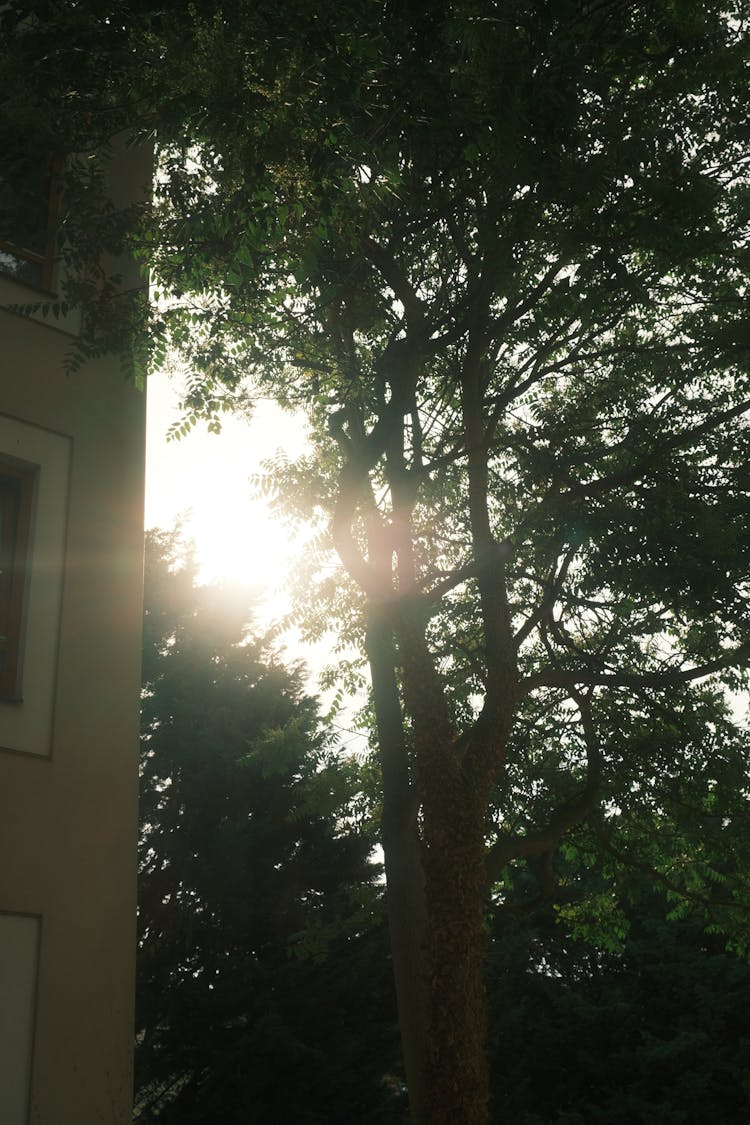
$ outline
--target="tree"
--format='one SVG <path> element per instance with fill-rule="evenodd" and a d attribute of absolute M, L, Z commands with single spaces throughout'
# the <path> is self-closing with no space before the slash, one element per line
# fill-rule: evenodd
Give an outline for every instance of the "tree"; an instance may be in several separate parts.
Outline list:
<path fill-rule="evenodd" d="M 143 1122 L 261 1121 L 266 1122 L 393 1122 L 398 1115 L 397 1081 L 386 1082 L 397 1054 L 394 1011 L 375 866 L 367 859 L 372 843 L 352 826 L 355 767 L 334 757 L 312 699 L 302 695 L 299 672 L 282 667 L 246 629 L 246 608 L 214 589 L 197 587 L 189 555 L 174 534 L 150 532 L 147 541 L 141 812 L 136 1087 L 136 1120 Z"/>
<path fill-rule="evenodd" d="M 750 969 L 744 960 L 724 950 L 720 934 L 707 935 L 694 917 L 671 917 L 676 904 L 665 891 L 632 880 L 626 894 L 614 886 L 601 868 L 585 870 L 568 859 L 560 869 L 572 882 L 588 884 L 587 899 L 607 901 L 611 911 L 608 924 L 590 922 L 586 936 L 579 922 L 550 907 L 522 923 L 499 919 L 492 926 L 488 976 L 490 1064 L 494 1109 L 499 1120 L 514 1120 L 523 1125 L 564 1122 L 568 1125 L 607 1125 L 655 1122 L 697 1125 L 714 1117 L 728 1123 L 745 1121 L 750 1103 L 746 1010 L 750 985 Z"/>
<path fill-rule="evenodd" d="M 611 831 L 645 785 L 660 801 L 696 778 L 723 801 L 727 778 L 720 747 L 696 757 L 695 715 L 708 735 L 728 728 L 723 688 L 739 688 L 747 661 L 748 412 L 747 239 L 748 42 L 741 3 L 510 0 L 403 3 L 342 0 L 319 9 L 292 2 L 284 8 L 206 1 L 184 12 L 116 5 L 76 5 L 96 43 L 127 44 L 114 58 L 130 76 L 129 120 L 158 128 L 162 148 L 156 207 L 140 244 L 168 301 L 157 306 L 152 328 L 157 358 L 171 341 L 193 364 L 184 425 L 245 404 L 243 383 L 310 413 L 315 449 L 311 458 L 274 474 L 291 507 L 326 521 L 342 566 L 337 603 L 342 633 L 359 639 L 367 656 L 382 778 L 382 829 L 393 959 L 413 1121 L 478 1125 L 488 1120 L 483 985 L 488 898 L 515 865 L 531 863 L 544 899 L 555 893 L 554 858 L 561 841 L 599 808 Z M 59 48 L 35 71 L 40 89 L 69 88 Z M 117 66 L 107 77 L 108 104 L 116 106 Z"/>

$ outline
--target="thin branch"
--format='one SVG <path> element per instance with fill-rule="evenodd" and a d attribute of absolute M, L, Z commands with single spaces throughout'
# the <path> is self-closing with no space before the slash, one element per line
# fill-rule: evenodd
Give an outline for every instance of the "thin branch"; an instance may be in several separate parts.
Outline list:
<path fill-rule="evenodd" d="M 590 482 L 586 484 L 577 485 L 560 494 L 560 500 L 593 497 L 615 488 L 635 482 L 643 475 L 644 471 L 652 467 L 664 458 L 666 454 L 687 447 L 695 440 L 711 432 L 722 424 L 750 411 L 750 399 L 746 399 L 732 407 L 711 416 L 700 424 L 662 442 L 632 468 Z"/>
<path fill-rule="evenodd" d="M 534 306 L 537 301 L 554 283 L 560 272 L 573 260 L 570 254 L 563 254 L 551 265 L 536 285 L 528 292 L 527 296 L 499 317 L 494 327 L 494 335 L 497 336 L 504 332 Z"/>
<path fill-rule="evenodd" d="M 659 671 L 636 673 L 601 672 L 591 669 L 568 670 L 549 668 L 522 679 L 518 685 L 520 694 L 525 695 L 541 687 L 563 688 L 571 691 L 582 686 L 623 687 L 636 689 L 646 687 L 659 689 L 689 682 L 728 668 L 747 665 L 750 660 L 750 642 L 739 646 L 727 653 L 721 658 L 688 668 L 666 667 Z"/>
<path fill-rule="evenodd" d="M 563 560 L 556 575 L 553 575 L 547 585 L 545 593 L 538 607 L 527 619 L 515 635 L 514 639 L 517 650 L 543 617 L 550 611 L 561 590 L 566 578 L 570 566 L 575 556 L 576 551 L 572 548 L 564 555 Z"/>
<path fill-rule="evenodd" d="M 394 293 L 397 298 L 403 305 L 408 318 L 414 328 L 422 328 L 424 324 L 424 313 L 422 304 L 409 280 L 399 267 L 394 256 L 372 238 L 368 236 L 365 240 L 365 246 L 370 258 Z"/>
<path fill-rule="evenodd" d="M 545 827 L 537 832 L 505 837 L 495 843 L 488 852 L 486 861 L 488 876 L 491 880 L 498 878 L 502 870 L 512 859 L 549 856 L 549 863 L 561 839 L 570 829 L 587 818 L 598 803 L 602 771 L 602 757 L 591 708 L 590 697 L 572 689 L 569 693 L 578 708 L 581 719 L 581 726 L 586 752 L 586 776 L 584 784 L 578 794 L 554 811 Z"/>

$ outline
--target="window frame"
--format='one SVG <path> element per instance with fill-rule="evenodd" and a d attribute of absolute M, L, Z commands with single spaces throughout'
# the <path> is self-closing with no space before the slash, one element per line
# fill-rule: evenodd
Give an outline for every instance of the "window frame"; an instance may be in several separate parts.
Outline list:
<path fill-rule="evenodd" d="M 23 624 L 29 576 L 29 557 L 34 489 L 37 467 L 0 456 L 0 653 L 3 657 L 0 673 L 0 701 L 11 702 L 21 699 L 22 641 Z"/>
<path fill-rule="evenodd" d="M 0 240 L 0 248 L 17 261 L 29 263 L 40 267 L 39 279 L 32 279 L 16 276 L 12 269 L 4 267 L 0 261 L 0 274 L 18 283 L 45 292 L 54 293 L 55 255 L 56 236 L 60 207 L 62 161 L 59 157 L 48 156 L 41 180 L 45 185 L 46 206 L 45 217 L 45 234 L 43 250 L 35 250 L 11 239 Z"/>

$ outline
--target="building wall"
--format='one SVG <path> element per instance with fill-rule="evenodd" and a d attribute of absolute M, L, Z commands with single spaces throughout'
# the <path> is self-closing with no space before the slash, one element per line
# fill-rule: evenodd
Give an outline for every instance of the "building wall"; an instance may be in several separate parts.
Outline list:
<path fill-rule="evenodd" d="M 0 451 L 40 465 L 30 553 L 32 564 L 24 629 L 23 702 L 0 702 L 0 1121 L 5 1125 L 118 1125 L 130 1122 L 135 940 L 138 741 L 142 574 L 145 396 L 125 379 L 116 359 L 95 360 L 70 377 L 62 370 L 71 337 L 65 332 L 0 308 Z M 118 176 L 119 190 L 133 193 L 146 178 L 144 160 L 129 158 Z M 0 305 L 16 286 L 0 278 Z"/>

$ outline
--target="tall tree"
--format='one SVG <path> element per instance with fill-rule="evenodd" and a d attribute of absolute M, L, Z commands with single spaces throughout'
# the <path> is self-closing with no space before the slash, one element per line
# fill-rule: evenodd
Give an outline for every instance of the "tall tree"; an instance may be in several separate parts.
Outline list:
<path fill-rule="evenodd" d="M 562 838 L 597 809 L 626 809 L 642 785 L 686 785 L 702 760 L 711 784 L 724 775 L 720 751 L 694 759 L 695 740 L 678 737 L 698 714 L 708 735 L 725 725 L 723 687 L 738 688 L 748 655 L 748 331 L 746 311 L 749 110 L 746 17 L 742 3 L 511 0 L 339 1 L 320 8 L 292 2 L 285 7 L 204 0 L 188 11 L 123 4 L 74 6 L 97 47 L 113 36 L 116 66 L 107 76 L 107 105 L 159 130 L 161 159 L 154 216 L 140 244 L 168 301 L 157 306 L 152 328 L 158 355 L 169 340 L 193 363 L 184 424 L 246 402 L 242 380 L 310 413 L 316 450 L 307 461 L 275 473 L 292 506 L 327 520 L 342 566 L 339 599 L 326 613 L 367 652 L 382 778 L 382 827 L 392 951 L 413 1121 L 480 1125 L 488 1119 L 484 1004 L 485 914 L 492 885 L 513 864 L 532 862 L 543 897 L 555 892 L 554 856 Z M 65 47 L 54 41 L 40 66 L 25 52 L 24 99 L 31 85 L 85 128 L 97 92 L 66 101 Z M 137 96 L 116 100 L 117 67 L 127 74 Z"/>
<path fill-rule="evenodd" d="M 214 589 L 196 587 L 189 556 L 173 534 L 151 533 L 147 539 L 142 758 L 136 1083 L 136 1121 L 186 1124 L 209 1120 L 319 1123 L 392 1122 L 398 1118 L 398 1084 L 391 1069 L 399 1054 L 376 867 L 367 860 L 371 841 L 353 828 L 354 766 L 335 758 L 318 721 L 315 702 L 301 693 L 299 672 L 283 667 L 246 631 L 246 608 Z"/>

